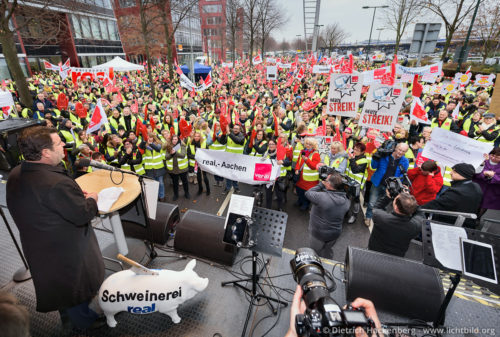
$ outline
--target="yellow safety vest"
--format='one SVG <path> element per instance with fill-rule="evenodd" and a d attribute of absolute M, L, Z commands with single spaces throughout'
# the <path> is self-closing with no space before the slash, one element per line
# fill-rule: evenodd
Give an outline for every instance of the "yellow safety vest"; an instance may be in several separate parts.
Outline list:
<path fill-rule="evenodd" d="M 315 169 L 310 169 L 308 165 L 304 162 L 303 168 L 302 175 L 304 181 L 319 181 L 319 174 L 317 170 Z M 318 151 L 314 151 L 314 152 L 310 154 L 309 158 L 311 158 L 315 152 L 316 154 L 317 152 Z"/>
<path fill-rule="evenodd" d="M 189 147 L 191 151 L 192 154 L 194 154 L 196 153 L 196 149 L 194 144 L 190 144 Z M 194 167 L 195 167 L 195 163 L 196 163 L 195 159 L 191 159 L 190 157 L 189 162 L 189 166 Z M 202 149 L 206 149 L 206 142 L 204 141 L 200 144 L 200 148 Z"/>
<path fill-rule="evenodd" d="M 243 154 L 244 148 L 244 143 L 243 145 L 237 144 L 228 136 L 227 135 L 227 139 L 226 152 Z"/>
<path fill-rule="evenodd" d="M 187 156 L 182 157 L 184 158 L 177 158 L 177 159 L 178 168 L 181 170 L 186 169 L 188 166 L 188 160 Z M 173 171 L 173 157 L 166 161 L 167 169 L 169 171 Z M 180 148 L 177 152 L 181 151 L 181 149 Z"/>

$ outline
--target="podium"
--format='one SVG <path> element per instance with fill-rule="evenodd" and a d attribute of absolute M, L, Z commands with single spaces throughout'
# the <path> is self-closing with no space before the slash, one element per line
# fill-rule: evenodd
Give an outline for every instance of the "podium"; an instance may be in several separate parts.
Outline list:
<path fill-rule="evenodd" d="M 86 174 L 76 179 L 76 181 L 83 191 L 90 192 L 94 192 L 98 193 L 105 188 L 114 187 L 122 187 L 124 191 L 108 212 L 98 211 L 105 227 L 113 229 L 112 230 L 116 245 L 110 245 L 103 249 L 103 255 L 114 261 L 118 253 L 138 261 L 142 261 L 146 247 L 142 241 L 135 239 L 126 239 L 120 217 L 119 210 L 125 207 L 137 199 L 141 193 L 141 186 L 137 177 L 129 174 L 123 174 L 117 171 L 97 170 Z M 134 246 L 134 248 L 143 247 L 141 252 L 133 254 L 129 249 L 129 244 Z"/>

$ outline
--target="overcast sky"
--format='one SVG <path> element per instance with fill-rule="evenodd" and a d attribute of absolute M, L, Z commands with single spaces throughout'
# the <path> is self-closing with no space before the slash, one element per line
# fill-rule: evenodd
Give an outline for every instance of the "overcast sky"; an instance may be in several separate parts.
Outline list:
<path fill-rule="evenodd" d="M 319 20 L 319 24 L 326 25 L 337 22 L 351 35 L 345 42 L 353 42 L 367 40 L 369 36 L 371 23 L 373 14 L 373 9 L 362 9 L 362 6 L 367 6 L 384 5 L 386 1 L 368 0 L 322 0 Z M 296 38 L 296 34 L 304 35 L 303 14 L 303 0 L 277 0 L 281 8 L 288 14 L 289 20 L 280 31 L 273 32 L 273 36 L 279 43 L 285 37 L 289 42 Z M 372 40 L 377 40 L 379 32 L 375 29 L 386 26 L 382 10 L 377 8 L 373 29 Z M 386 29 L 380 32 L 380 39 L 395 39 L 395 32 Z M 411 37 L 415 25 L 411 25 L 404 37 Z M 444 35 L 444 29 L 442 26 L 440 35 Z M 436 22 L 441 22 L 438 20 L 432 20 Z"/>

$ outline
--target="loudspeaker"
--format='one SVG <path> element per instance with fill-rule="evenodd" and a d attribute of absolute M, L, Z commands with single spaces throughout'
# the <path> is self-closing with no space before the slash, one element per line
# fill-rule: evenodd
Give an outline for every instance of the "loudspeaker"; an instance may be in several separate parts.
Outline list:
<path fill-rule="evenodd" d="M 232 266 L 237 250 L 235 246 L 223 243 L 225 218 L 218 216 L 194 210 L 188 210 L 177 225 L 174 241 L 174 249 L 184 252 L 222 264 Z"/>
<path fill-rule="evenodd" d="M 149 219 L 149 223 L 151 227 L 151 234 L 146 227 L 145 218 L 143 210 L 141 197 L 121 210 L 120 211 L 120 216 L 125 235 L 131 237 L 143 240 L 151 240 L 151 236 L 154 243 L 165 245 L 168 239 L 170 233 L 174 231 L 174 227 L 180 221 L 180 213 L 177 205 L 160 202 L 157 203 L 156 220 Z"/>
<path fill-rule="evenodd" d="M 443 287 L 438 270 L 418 262 L 386 254 L 353 247 L 348 247 L 345 264 L 345 272 L 347 277 L 346 292 L 346 299 L 352 302 L 355 298 L 360 297 L 371 300 L 375 305 L 376 309 L 384 310 L 413 319 L 419 319 L 428 322 L 433 321 L 437 318 L 440 307 L 444 299 Z"/>

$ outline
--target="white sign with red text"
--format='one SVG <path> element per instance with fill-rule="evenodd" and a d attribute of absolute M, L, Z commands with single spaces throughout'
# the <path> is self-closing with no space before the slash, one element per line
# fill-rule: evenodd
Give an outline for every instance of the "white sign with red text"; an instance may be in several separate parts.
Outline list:
<path fill-rule="evenodd" d="M 332 74 L 330 81 L 327 112 L 329 115 L 333 115 L 349 117 L 355 117 L 357 112 L 360 99 L 363 81 L 363 74 Z"/>

